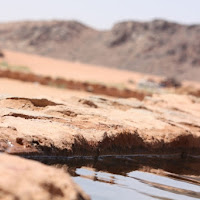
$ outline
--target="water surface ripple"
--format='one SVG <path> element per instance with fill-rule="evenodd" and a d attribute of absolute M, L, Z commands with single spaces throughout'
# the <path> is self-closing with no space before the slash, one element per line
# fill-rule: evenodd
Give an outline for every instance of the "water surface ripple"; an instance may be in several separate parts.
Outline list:
<path fill-rule="evenodd" d="M 73 177 L 74 181 L 82 187 L 84 191 L 90 195 L 93 200 L 102 200 L 113 199 L 118 200 L 125 199 L 123 200 L 136 199 L 149 200 L 153 199 L 172 200 L 184 200 L 200 199 L 200 158 L 195 158 L 179 159 L 171 157 L 160 158 L 147 156 L 148 157 L 134 156 L 107 156 L 97 159 L 99 160 L 77 158 L 58 161 L 59 160 L 43 161 L 47 164 L 53 165 L 59 168 L 62 168 L 70 173 Z"/>

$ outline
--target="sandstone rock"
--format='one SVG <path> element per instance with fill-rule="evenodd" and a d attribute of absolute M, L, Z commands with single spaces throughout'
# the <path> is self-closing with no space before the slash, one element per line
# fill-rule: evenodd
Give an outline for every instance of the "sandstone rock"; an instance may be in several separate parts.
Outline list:
<path fill-rule="evenodd" d="M 47 166 L 46 166 L 35 161 L 26 160 L 22 158 L 17 157 L 4 154 L 0 154 L 0 177 L 1 175 L 0 184 L 0 200 L 31 200 L 29 199 L 39 200 L 49 199 L 56 200 L 85 200 L 90 198 L 73 182 L 68 174 L 62 170 Z"/>
<path fill-rule="evenodd" d="M 103 155 L 113 154 L 117 155 L 142 153 L 149 154 L 177 154 L 184 156 L 188 154 L 199 155 L 200 151 L 200 103 L 199 99 L 191 96 L 164 94 L 146 98 L 143 102 L 135 99 L 125 99 L 107 98 L 98 96 L 84 97 L 86 98 L 70 97 L 56 102 L 50 98 L 46 99 L 7 97 L 3 96 L 0 100 L 0 150 L 14 154 L 20 154 L 32 156 L 45 155 L 51 156 L 90 155 L 97 157 Z"/>
<path fill-rule="evenodd" d="M 172 77 L 171 78 L 167 78 L 161 81 L 160 83 L 161 87 L 172 87 L 177 88 L 181 87 L 181 82 L 180 82 L 176 79 Z"/>

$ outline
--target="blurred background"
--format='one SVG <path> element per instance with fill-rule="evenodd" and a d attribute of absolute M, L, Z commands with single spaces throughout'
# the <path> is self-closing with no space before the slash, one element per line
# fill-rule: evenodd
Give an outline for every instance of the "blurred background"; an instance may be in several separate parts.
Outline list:
<path fill-rule="evenodd" d="M 5 69 L 30 72 L 36 74 L 77 81 L 83 81 L 122 89 L 141 90 L 148 90 L 148 92 L 158 92 L 165 87 L 172 87 L 176 88 L 184 85 L 182 92 L 190 89 L 190 94 L 193 87 L 197 87 L 200 80 L 200 15 L 199 11 L 200 3 L 198 0 L 176 0 L 172 1 L 156 0 L 142 1 L 124 0 L 96 1 L 88 0 L 80 1 L 76 0 L 72 1 L 66 0 L 52 1 L 42 0 L 28 1 L 22 0 L 14 1 L 9 0 L 5 1 L 0 1 L 0 29 L 1 69 Z"/>

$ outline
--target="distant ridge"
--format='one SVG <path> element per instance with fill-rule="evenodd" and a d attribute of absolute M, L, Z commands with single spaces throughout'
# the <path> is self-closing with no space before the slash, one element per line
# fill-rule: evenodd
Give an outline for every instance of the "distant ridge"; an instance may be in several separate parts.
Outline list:
<path fill-rule="evenodd" d="M 183 25 L 163 20 L 156 20 L 149 22 L 142 22 L 128 21 L 115 24 L 111 30 L 103 31 L 99 31 L 75 21 L 39 21 L 4 23 L 0 24 L 0 46 L 4 48 L 42 55 L 74 61 L 78 61 L 92 64 L 131 70 L 153 74 L 174 77 L 181 79 L 187 79 L 200 81 L 200 25 Z"/>

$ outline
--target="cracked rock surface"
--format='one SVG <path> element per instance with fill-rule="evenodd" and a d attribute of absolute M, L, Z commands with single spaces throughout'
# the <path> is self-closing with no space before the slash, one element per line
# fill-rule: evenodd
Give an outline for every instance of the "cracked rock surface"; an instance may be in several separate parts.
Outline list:
<path fill-rule="evenodd" d="M 0 100 L 0 150 L 11 154 L 61 156 L 85 156 L 90 155 L 98 157 L 100 155 L 121 155 L 142 153 L 147 154 L 178 154 L 182 156 L 189 154 L 195 155 L 199 155 L 200 151 L 200 102 L 199 98 L 189 96 L 169 94 L 163 94 L 145 98 L 142 102 L 133 98 L 127 99 L 121 99 L 96 96 L 75 97 L 70 96 L 64 99 L 56 101 L 49 98 L 35 98 L 6 96 L 2 96 Z"/>

